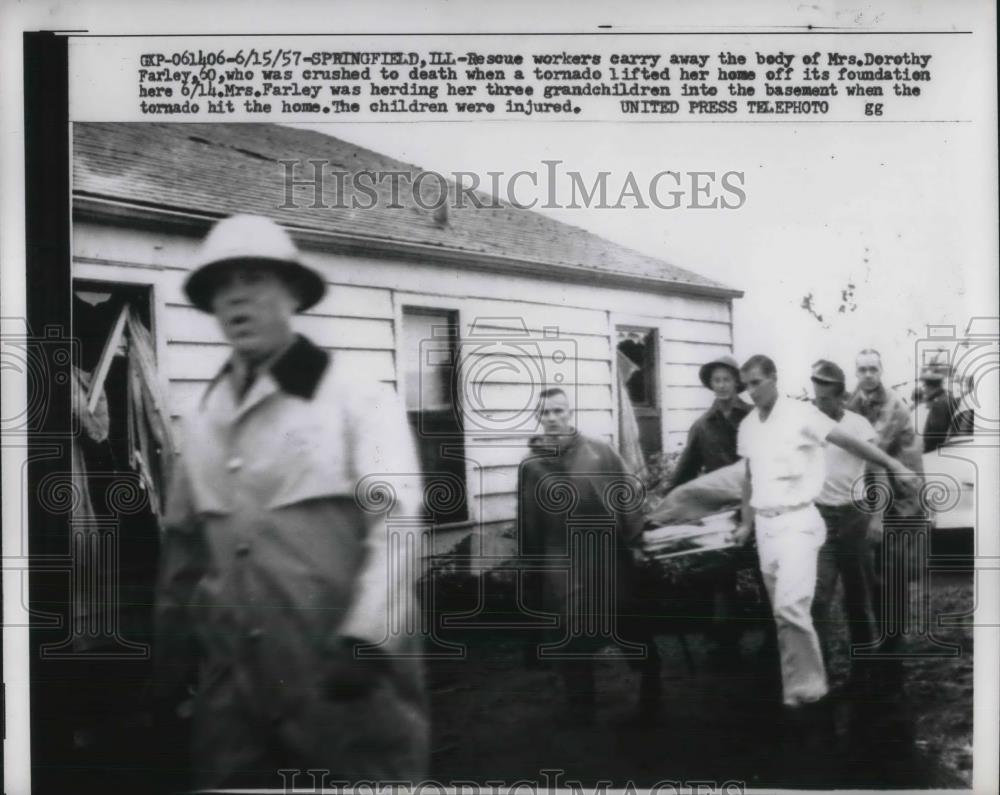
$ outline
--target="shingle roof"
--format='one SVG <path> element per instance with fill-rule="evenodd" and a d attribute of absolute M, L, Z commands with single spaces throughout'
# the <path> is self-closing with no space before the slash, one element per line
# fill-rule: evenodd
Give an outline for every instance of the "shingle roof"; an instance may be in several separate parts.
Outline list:
<path fill-rule="evenodd" d="M 482 256 L 491 255 L 525 262 L 574 268 L 580 275 L 637 277 L 714 293 L 740 295 L 738 291 L 667 262 L 640 253 L 539 213 L 507 204 L 499 208 L 449 207 L 446 225 L 414 201 L 405 183 L 396 207 L 391 207 L 389 180 L 375 186 L 380 199 L 372 209 L 341 207 L 309 207 L 315 196 L 314 188 L 298 187 L 291 208 L 285 194 L 285 168 L 278 160 L 328 160 L 330 169 L 348 171 L 406 171 L 416 176 L 422 169 L 319 132 L 270 124 L 114 123 L 78 123 L 73 125 L 73 195 L 218 217 L 240 212 L 261 213 L 291 227 L 421 245 Z M 329 206 L 337 203 L 332 177 L 327 176 L 325 198 Z M 430 198 L 437 195 L 437 180 L 425 181 Z M 295 175 L 300 179 L 312 173 L 299 168 Z"/>

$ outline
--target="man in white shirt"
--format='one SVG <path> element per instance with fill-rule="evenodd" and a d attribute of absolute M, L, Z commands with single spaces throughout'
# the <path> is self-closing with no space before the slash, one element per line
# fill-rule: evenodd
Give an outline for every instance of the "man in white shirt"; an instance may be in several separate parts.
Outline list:
<path fill-rule="evenodd" d="M 826 480 L 825 441 L 829 441 L 860 457 L 891 470 L 904 480 L 911 472 L 871 444 L 838 427 L 836 422 L 812 405 L 779 395 L 775 363 L 765 355 L 752 356 L 741 368 L 741 376 L 756 407 L 739 426 L 737 452 L 747 460 L 741 527 L 733 534 L 737 542 L 746 542 L 755 529 L 761 570 L 771 603 L 778 633 L 784 706 L 794 709 L 820 701 L 829 691 L 818 637 L 812 621 L 811 610 L 816 582 L 818 552 L 826 537 L 825 524 L 814 504 Z"/>
<path fill-rule="evenodd" d="M 827 537 L 819 552 L 817 581 L 812 616 L 819 635 L 825 661 L 829 667 L 831 626 L 829 617 L 838 578 L 842 578 L 850 642 L 852 647 L 871 644 L 874 640 L 874 617 L 872 611 L 871 584 L 868 574 L 867 557 L 870 553 L 867 530 L 872 515 L 858 507 L 865 505 L 864 480 L 866 465 L 863 459 L 835 445 L 827 445 L 826 450 L 826 478 L 815 504 L 826 525 Z M 838 423 L 840 429 L 872 444 L 876 443 L 877 435 L 871 423 L 861 415 L 845 409 L 845 376 L 843 370 L 833 362 L 821 360 L 814 363 L 811 378 L 815 396 L 814 405 L 823 413 Z M 861 683 L 860 671 L 852 664 L 848 689 L 856 690 Z"/>

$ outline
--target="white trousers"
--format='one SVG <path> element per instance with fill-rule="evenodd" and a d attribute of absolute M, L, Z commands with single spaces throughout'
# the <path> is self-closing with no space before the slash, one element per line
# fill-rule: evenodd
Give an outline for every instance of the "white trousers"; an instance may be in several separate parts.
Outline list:
<path fill-rule="evenodd" d="M 816 585 L 818 553 L 826 538 L 825 523 L 814 505 L 770 518 L 757 515 L 755 519 L 756 538 L 762 575 L 771 602 L 777 630 L 783 689 L 783 703 L 789 707 L 819 700 L 828 692 L 828 683 L 818 636 L 812 621 L 811 610 Z"/>

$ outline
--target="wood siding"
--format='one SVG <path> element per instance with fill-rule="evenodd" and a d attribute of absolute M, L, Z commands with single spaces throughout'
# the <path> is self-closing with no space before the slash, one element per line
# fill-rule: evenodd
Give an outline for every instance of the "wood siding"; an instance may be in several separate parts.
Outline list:
<path fill-rule="evenodd" d="M 698 366 L 713 356 L 732 350 L 730 307 L 726 300 L 549 282 L 424 263 L 372 259 L 307 251 L 308 261 L 322 272 L 331 286 L 323 302 L 295 320 L 296 328 L 320 345 L 349 360 L 358 375 L 401 386 L 399 324 L 403 308 L 412 304 L 458 311 L 461 330 L 460 365 L 470 382 L 465 427 L 470 514 L 485 555 L 502 555 L 513 541 L 490 529 L 508 526 L 516 517 L 517 468 L 527 449 L 524 428 L 506 432 L 497 426 L 497 416 L 522 416 L 537 399 L 538 350 L 546 357 L 545 386 L 562 386 L 573 398 L 581 431 L 613 442 L 617 436 L 617 384 L 613 382 L 616 316 L 639 316 L 659 328 L 665 450 L 680 447 L 693 420 L 710 404 L 711 394 L 698 383 Z M 178 421 L 193 409 L 207 384 L 224 361 L 228 350 L 214 319 L 190 306 L 181 289 L 197 239 L 87 222 L 74 227 L 74 277 L 154 286 L 154 333 L 162 376 L 169 390 L 172 417 Z M 556 350 L 567 357 L 556 366 L 551 360 Z"/>

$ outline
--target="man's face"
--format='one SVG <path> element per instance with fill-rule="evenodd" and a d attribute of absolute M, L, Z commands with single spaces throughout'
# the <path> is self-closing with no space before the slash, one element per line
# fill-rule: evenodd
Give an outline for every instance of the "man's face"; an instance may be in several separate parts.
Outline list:
<path fill-rule="evenodd" d="M 814 404 L 818 409 L 828 416 L 834 419 L 839 419 L 843 412 L 843 390 L 841 385 L 812 380 L 812 383 L 815 397 Z"/>
<path fill-rule="evenodd" d="M 921 379 L 922 386 L 925 399 L 935 396 L 943 390 L 943 380 L 925 379 Z"/>
<path fill-rule="evenodd" d="M 225 336 L 239 356 L 252 363 L 265 359 L 285 344 L 291 335 L 290 321 L 298 305 L 298 301 L 287 283 L 270 266 L 240 263 L 226 269 L 219 277 L 212 295 L 211 306 Z"/>
<path fill-rule="evenodd" d="M 542 398 L 538 409 L 539 417 L 544 433 L 551 436 L 568 434 L 571 429 L 572 416 L 567 397 L 561 393 Z"/>
<path fill-rule="evenodd" d="M 736 395 L 737 380 L 733 372 L 727 367 L 716 367 L 711 373 L 709 380 L 709 384 L 717 399 L 724 400 L 730 399 Z"/>
<path fill-rule="evenodd" d="M 777 397 L 776 377 L 764 375 L 759 367 L 755 366 L 742 373 L 743 381 L 754 404 L 758 407 L 769 409 L 774 403 Z"/>
<path fill-rule="evenodd" d="M 882 367 L 879 357 L 873 354 L 862 354 L 857 357 L 856 364 L 856 373 L 858 381 L 858 386 L 865 392 L 870 392 L 876 389 L 881 384 L 882 372 Z"/>

